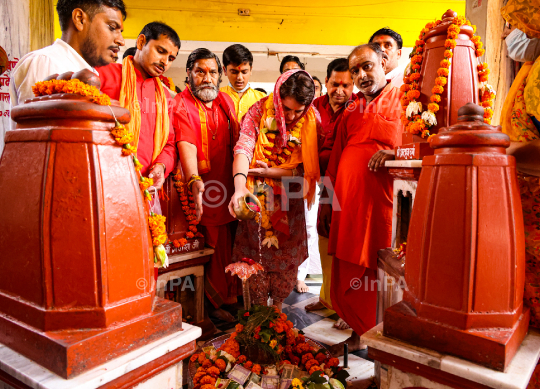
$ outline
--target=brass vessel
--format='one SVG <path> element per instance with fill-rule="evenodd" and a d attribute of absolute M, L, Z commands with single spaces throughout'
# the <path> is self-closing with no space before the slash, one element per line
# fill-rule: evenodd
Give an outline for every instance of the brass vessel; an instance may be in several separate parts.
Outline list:
<path fill-rule="evenodd" d="M 256 216 L 257 212 L 250 207 L 249 203 L 257 205 L 261 210 L 261 205 L 258 199 L 255 195 L 251 193 L 247 193 L 247 194 L 238 200 L 239 207 L 235 207 L 233 208 L 236 215 L 239 220 L 251 220 Z"/>

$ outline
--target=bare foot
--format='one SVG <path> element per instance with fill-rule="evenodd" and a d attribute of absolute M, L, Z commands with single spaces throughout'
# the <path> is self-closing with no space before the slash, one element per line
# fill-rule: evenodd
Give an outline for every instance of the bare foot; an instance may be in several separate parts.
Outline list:
<path fill-rule="evenodd" d="M 309 291 L 309 289 L 305 282 L 300 280 L 297 280 L 296 286 L 295 288 L 298 293 L 305 293 Z"/>
<path fill-rule="evenodd" d="M 283 303 L 281 302 L 274 302 L 273 306 L 274 304 L 278 309 L 281 313 L 282 311 L 282 307 Z"/>
<path fill-rule="evenodd" d="M 352 328 L 341 318 L 339 318 L 337 322 L 332 326 L 335 328 L 341 330 L 346 330 Z"/>
<path fill-rule="evenodd" d="M 320 300 L 319 301 L 309 304 L 305 306 L 305 310 L 309 312 L 309 311 L 313 311 L 325 309 L 326 308 L 322 303 Z"/>
<path fill-rule="evenodd" d="M 348 352 L 350 353 L 361 350 L 367 348 L 367 345 L 361 343 L 359 335 L 353 332 L 352 336 L 343 342 L 337 344 L 330 347 L 329 351 L 334 357 L 338 357 L 344 355 L 344 344 L 347 343 L 348 345 Z"/>
<path fill-rule="evenodd" d="M 234 322 L 235 320 L 234 316 L 230 313 L 223 309 L 219 308 L 209 312 L 210 316 L 226 322 Z"/>

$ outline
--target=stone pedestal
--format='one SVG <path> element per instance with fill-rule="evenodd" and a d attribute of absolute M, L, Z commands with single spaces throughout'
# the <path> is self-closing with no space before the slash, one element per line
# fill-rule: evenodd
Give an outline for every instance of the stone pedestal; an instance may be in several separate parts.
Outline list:
<path fill-rule="evenodd" d="M 215 327 L 204 310 L 204 265 L 210 261 L 211 256 L 215 250 L 211 248 L 205 248 L 201 250 L 182 254 L 178 254 L 169 256 L 169 267 L 159 269 L 156 291 L 156 295 L 162 298 L 170 298 L 180 303 L 180 293 L 193 291 L 194 299 L 187 304 L 182 303 L 183 309 L 183 318 L 189 320 L 189 316 L 194 324 L 202 328 L 201 340 L 209 339 L 215 333 Z M 185 276 L 191 276 L 191 280 L 187 280 Z"/>
<path fill-rule="evenodd" d="M 383 336 L 383 324 L 381 323 L 363 335 L 360 340 L 368 346 L 368 357 L 375 360 L 380 367 L 376 372 L 376 377 L 379 389 L 421 388 L 440 389 L 488 388 L 509 389 L 525 389 L 540 357 L 540 333 L 534 330 L 530 331 L 519 348 L 514 358 L 505 372 L 496 371 L 450 355 L 419 347 Z"/>
<path fill-rule="evenodd" d="M 0 345 L 0 388 L 15 389 L 123 389 L 129 388 L 146 389 L 177 389 L 182 388 L 182 368 L 183 360 L 191 355 L 196 349 L 196 340 L 201 334 L 201 328 L 184 323 L 183 330 L 158 340 L 104 364 L 96 367 L 72 379 L 65 379 L 55 374 L 20 354 L 7 347 Z"/>

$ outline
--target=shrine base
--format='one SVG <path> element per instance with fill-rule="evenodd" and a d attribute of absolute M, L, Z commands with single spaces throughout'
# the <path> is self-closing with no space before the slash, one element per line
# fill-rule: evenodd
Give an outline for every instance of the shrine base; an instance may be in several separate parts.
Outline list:
<path fill-rule="evenodd" d="M 419 318 L 414 311 L 406 301 L 402 301 L 386 310 L 384 317 L 384 335 L 393 338 L 421 347 L 425 347 L 440 352 L 454 355 L 495 370 L 505 371 L 527 333 L 529 318 L 529 309 L 525 308 L 520 318 L 512 329 L 461 330 L 438 323 Z"/>
<path fill-rule="evenodd" d="M 368 357 L 376 361 L 376 380 L 380 389 L 397 389 L 415 387 L 434 389 L 448 389 L 452 388 L 461 389 L 484 388 L 513 389 L 525 389 L 538 362 L 540 355 L 540 333 L 534 330 L 530 330 L 505 372 L 496 371 L 450 355 L 425 348 L 414 346 L 404 342 L 387 337 L 383 335 L 383 322 L 361 336 L 361 341 L 368 346 Z"/>
<path fill-rule="evenodd" d="M 0 388 L 14 389 L 113 389 L 135 388 L 140 389 L 153 389 L 160 388 L 175 389 L 182 388 L 182 368 L 183 360 L 189 357 L 196 349 L 196 340 L 201 334 L 201 328 L 184 323 L 182 330 L 141 347 L 131 352 L 92 369 L 72 379 L 64 379 L 9 348 L 0 345 Z"/>

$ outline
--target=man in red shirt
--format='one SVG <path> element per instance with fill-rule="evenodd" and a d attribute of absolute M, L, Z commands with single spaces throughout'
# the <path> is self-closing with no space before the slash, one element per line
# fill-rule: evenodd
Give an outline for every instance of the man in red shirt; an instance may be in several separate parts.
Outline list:
<path fill-rule="evenodd" d="M 324 140 L 319 150 L 319 162 L 321 177 L 325 176 L 326 171 L 336 136 L 336 129 L 341 121 L 344 112 L 347 106 L 357 100 L 357 96 L 353 93 L 354 83 L 349 68 L 347 58 L 339 58 L 331 61 L 327 68 L 327 75 L 325 81 L 327 90 L 327 94 L 318 98 L 314 101 L 314 105 L 320 113 Z M 332 256 L 328 255 L 328 232 L 319 227 L 319 248 L 321 260 L 321 265 L 323 273 L 323 283 L 321 290 L 319 301 L 314 303 L 309 304 L 305 307 L 306 311 L 312 311 L 327 308 L 332 310 L 332 305 L 330 297 L 330 286 L 332 262 Z M 350 327 L 341 319 L 333 326 L 340 329 L 346 329 Z"/>
<path fill-rule="evenodd" d="M 331 299 L 333 308 L 354 331 L 352 337 L 346 340 L 350 352 L 361 348 L 360 335 L 376 325 L 377 281 L 377 250 L 391 246 L 391 236 L 393 191 L 391 178 L 383 167 L 386 160 L 393 159 L 393 147 L 399 144 L 402 127 L 400 119 L 401 108 L 400 101 L 401 91 L 386 80 L 385 73 L 386 60 L 379 45 L 374 42 L 355 48 L 349 57 L 349 67 L 355 83 L 359 90 L 358 99 L 345 110 L 338 128 L 327 172 L 334 189 L 333 204 L 323 204 L 320 212 L 321 221 L 330 232 L 328 252 L 334 255 L 332 266 Z M 331 352 L 335 355 L 343 355 L 343 343 L 332 347 Z"/>
<path fill-rule="evenodd" d="M 234 304 L 241 290 L 237 277 L 225 273 L 225 267 L 230 264 L 237 223 L 228 210 L 229 197 L 234 193 L 234 184 L 232 174 L 233 150 L 239 135 L 239 127 L 232 99 L 225 93 L 218 91 L 223 71 L 219 58 L 209 50 L 201 48 L 192 52 L 188 58 L 186 68 L 188 83 L 187 87 L 175 97 L 174 129 L 184 177 L 191 187 L 196 207 L 197 217 L 204 229 L 206 243 L 216 250 L 206 268 L 205 293 L 213 308 L 210 307 L 210 315 L 225 321 L 234 321 L 234 317 L 228 312 L 220 308 L 223 304 Z"/>
<path fill-rule="evenodd" d="M 122 65 L 114 63 L 98 69 L 101 82 L 101 90 L 113 99 L 119 100 L 121 105 L 129 110 L 131 114 L 131 121 L 126 127 L 134 136 L 133 144 L 137 149 L 137 157 L 144 167 L 140 173 L 154 180 L 153 187 L 161 188 L 168 174 L 175 168 L 176 152 L 174 145 L 175 136 L 172 124 L 172 101 L 169 93 L 163 86 L 159 78 L 171 65 L 176 58 L 181 43 L 177 34 L 171 27 L 159 22 L 153 22 L 146 25 L 138 36 L 136 43 L 137 50 L 134 56 L 127 56 L 123 61 Z"/>

